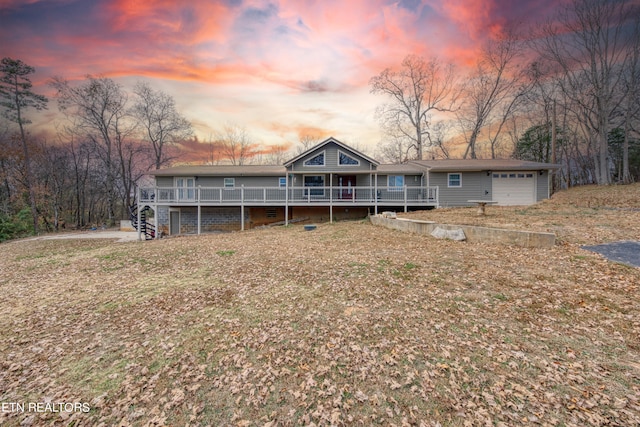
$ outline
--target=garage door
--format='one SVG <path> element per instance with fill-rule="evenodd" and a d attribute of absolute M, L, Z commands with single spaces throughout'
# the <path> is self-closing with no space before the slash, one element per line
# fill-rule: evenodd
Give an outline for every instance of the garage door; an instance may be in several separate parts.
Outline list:
<path fill-rule="evenodd" d="M 499 205 L 529 205 L 534 204 L 536 200 L 535 193 L 535 172 L 501 172 L 492 174 L 493 200 L 497 201 Z"/>

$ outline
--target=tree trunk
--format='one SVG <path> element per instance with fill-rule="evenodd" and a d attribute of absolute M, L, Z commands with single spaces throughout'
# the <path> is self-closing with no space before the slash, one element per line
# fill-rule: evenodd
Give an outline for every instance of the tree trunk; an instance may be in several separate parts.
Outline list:
<path fill-rule="evenodd" d="M 605 124 L 601 125 L 601 129 L 599 137 L 600 141 L 599 148 L 599 169 L 600 175 L 599 180 L 599 184 L 603 185 L 607 185 L 611 184 L 611 176 L 609 167 L 608 162 L 608 147 L 607 132 L 607 128 Z"/>
<path fill-rule="evenodd" d="M 22 122 L 20 104 L 16 94 L 16 103 L 17 107 L 16 111 L 20 132 L 25 165 L 25 182 L 29 196 L 30 206 L 33 222 L 34 235 L 39 233 L 38 225 L 38 215 L 35 194 L 33 187 L 31 167 L 28 146 L 24 129 Z M 16 85 L 17 87 L 17 80 Z"/>

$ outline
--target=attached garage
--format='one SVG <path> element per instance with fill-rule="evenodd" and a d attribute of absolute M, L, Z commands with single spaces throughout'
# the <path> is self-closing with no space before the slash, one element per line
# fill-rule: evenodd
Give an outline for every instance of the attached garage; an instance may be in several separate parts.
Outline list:
<path fill-rule="evenodd" d="M 530 205 L 536 203 L 536 173 L 532 171 L 502 171 L 492 173 L 492 180 L 493 200 L 497 201 L 499 205 L 507 206 L 510 205 Z"/>

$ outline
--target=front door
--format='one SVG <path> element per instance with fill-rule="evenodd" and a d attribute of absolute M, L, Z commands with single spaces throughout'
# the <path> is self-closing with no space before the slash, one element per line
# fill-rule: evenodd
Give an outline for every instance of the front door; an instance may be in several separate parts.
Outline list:
<path fill-rule="evenodd" d="M 178 200 L 183 201 L 191 201 L 195 200 L 195 178 L 189 177 L 176 177 L 175 180 L 175 186 L 178 187 Z"/>
<path fill-rule="evenodd" d="M 180 234 L 180 212 L 176 210 L 176 211 L 171 210 L 173 211 L 170 211 L 170 225 L 169 234 L 172 235 L 176 235 Z"/>
<path fill-rule="evenodd" d="M 354 199 L 354 189 L 356 181 L 356 177 L 352 175 L 345 175 L 343 176 L 339 176 L 339 185 L 341 189 L 341 199 Z"/>

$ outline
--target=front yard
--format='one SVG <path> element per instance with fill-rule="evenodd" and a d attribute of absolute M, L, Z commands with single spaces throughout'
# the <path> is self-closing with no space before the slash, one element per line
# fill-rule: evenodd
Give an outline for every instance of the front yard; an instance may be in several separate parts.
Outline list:
<path fill-rule="evenodd" d="M 530 208 L 489 208 L 487 217 L 476 217 L 474 208 L 436 210 L 409 215 L 450 223 L 470 223 L 557 232 L 559 242 L 550 250 L 442 241 L 375 227 L 364 221 L 319 225 L 315 231 L 305 232 L 301 225 L 236 233 L 126 243 L 92 240 L 22 241 L 0 244 L 0 385 L 1 423 L 8 425 L 373 425 L 638 425 L 640 417 L 640 270 L 603 259 L 579 246 L 618 240 L 640 240 L 640 186 L 577 189 Z M 76 411 L 29 410 L 28 403 L 87 404 Z"/>

